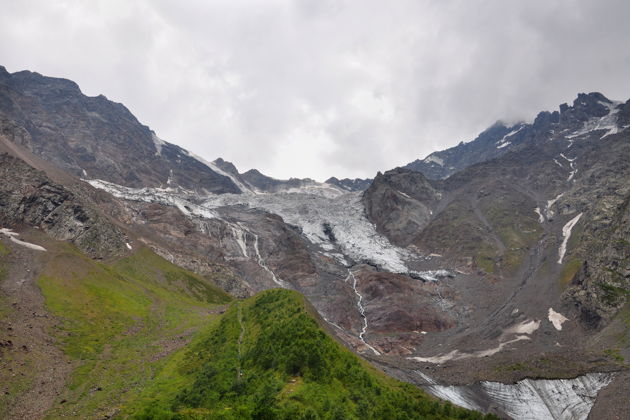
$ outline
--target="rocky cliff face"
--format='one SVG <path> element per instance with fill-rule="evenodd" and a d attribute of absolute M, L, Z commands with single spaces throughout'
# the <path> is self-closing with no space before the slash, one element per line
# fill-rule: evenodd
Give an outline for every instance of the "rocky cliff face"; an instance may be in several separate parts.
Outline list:
<path fill-rule="evenodd" d="M 401 246 L 406 246 L 410 244 L 410 232 L 420 232 L 426 227 L 440 199 L 441 195 L 421 173 L 403 169 L 395 169 L 383 174 L 379 173 L 363 196 L 363 200 L 368 218 L 377 226 L 379 231 L 387 236 L 392 242 Z"/>
<path fill-rule="evenodd" d="M 5 154 L 0 154 L 0 214 L 0 226 L 7 228 L 38 227 L 55 239 L 71 242 L 88 255 L 98 258 L 104 258 L 122 255 L 126 252 L 126 235 L 110 222 L 96 212 L 83 200 L 62 186 L 54 183 L 41 172 L 34 169 L 19 159 Z"/>

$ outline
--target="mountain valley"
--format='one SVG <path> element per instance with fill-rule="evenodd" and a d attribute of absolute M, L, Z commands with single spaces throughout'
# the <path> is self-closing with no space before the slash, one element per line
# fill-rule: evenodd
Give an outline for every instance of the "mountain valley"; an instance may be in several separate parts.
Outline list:
<path fill-rule="evenodd" d="M 120 104 L 82 94 L 76 83 L 28 72 L 9 73 L 0 66 L 0 225 L 1 230 L 0 360 L 2 417 L 22 418 L 434 418 L 601 419 L 623 418 L 626 413 L 630 352 L 630 102 L 614 102 L 599 93 L 579 94 L 571 105 L 562 104 L 557 112 L 541 112 L 532 123 L 494 124 L 475 139 L 366 179 L 273 179 L 254 169 L 241 173 L 235 164 L 219 158 L 212 163 L 161 139 Z"/>

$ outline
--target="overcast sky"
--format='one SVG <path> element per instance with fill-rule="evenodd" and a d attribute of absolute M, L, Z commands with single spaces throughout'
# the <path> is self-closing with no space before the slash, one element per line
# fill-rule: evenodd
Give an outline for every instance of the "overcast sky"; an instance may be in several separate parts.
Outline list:
<path fill-rule="evenodd" d="M 630 2 L 622 0 L 460 1 L 305 0 L 147 1 L 115 0 L 91 1 L 28 1 L 0 0 L 0 62 L 11 72 L 27 69 L 76 81 L 87 95 L 103 94 L 112 100 L 124 103 L 141 122 L 150 126 L 160 137 L 212 160 L 220 156 L 235 163 L 241 171 L 255 167 L 274 177 L 373 177 L 376 171 L 389 169 L 472 138 L 496 120 L 531 120 L 539 110 L 554 110 L 559 103 L 572 101 L 578 92 L 600 91 L 614 100 L 630 98 Z"/>

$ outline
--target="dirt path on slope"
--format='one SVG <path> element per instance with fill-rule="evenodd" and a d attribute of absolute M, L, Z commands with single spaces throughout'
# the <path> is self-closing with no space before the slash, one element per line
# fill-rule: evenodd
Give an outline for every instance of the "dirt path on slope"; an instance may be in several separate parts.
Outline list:
<path fill-rule="evenodd" d="M 239 305 L 238 308 L 237 318 L 240 326 L 240 332 L 237 345 L 238 345 L 237 349 L 238 353 L 237 360 L 237 373 L 236 379 L 239 383 L 242 376 L 241 362 L 242 352 L 242 344 L 245 332 L 245 329 L 242 320 L 242 312 L 241 305 Z"/>
<path fill-rule="evenodd" d="M 0 283 L 0 300 L 5 306 L 0 314 L 0 343 L 4 343 L 0 350 L 0 407 L 0 416 L 9 419 L 40 419 L 51 406 L 58 401 L 73 367 L 65 355 L 58 347 L 49 333 L 58 323 L 45 309 L 44 299 L 36 282 L 40 270 L 48 256 L 46 252 L 34 251 L 23 247 L 12 245 L 8 240 L 2 240 L 4 246 L 12 251 L 2 259 L 7 274 Z"/>

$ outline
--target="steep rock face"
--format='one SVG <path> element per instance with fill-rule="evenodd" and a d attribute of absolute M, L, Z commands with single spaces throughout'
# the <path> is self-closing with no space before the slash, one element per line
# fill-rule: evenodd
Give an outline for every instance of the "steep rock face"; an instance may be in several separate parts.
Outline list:
<path fill-rule="evenodd" d="M 60 240 L 69 240 L 88 255 L 101 258 L 125 254 L 125 235 L 117 228 L 84 203 L 71 192 L 60 185 L 53 183 L 42 173 L 37 171 L 20 160 L 6 154 L 0 154 L 0 177 L 3 181 L 0 185 L 0 226 L 12 228 L 24 225 L 41 228 L 53 238 Z"/>
<path fill-rule="evenodd" d="M 421 173 L 399 168 L 382 174 L 378 174 L 370 186 L 363 194 L 363 200 L 368 217 L 379 229 L 383 233 L 389 237 L 392 242 L 402 246 L 408 245 L 409 239 L 422 230 L 428 224 L 436 204 L 440 198 L 440 194 Z"/>
<path fill-rule="evenodd" d="M 143 125 L 121 104 L 110 101 L 105 96 L 89 97 L 82 94 L 78 86 L 69 80 L 46 77 L 26 71 L 11 74 L 0 66 L 0 119 L 3 133 L 15 143 L 27 148 L 37 155 L 51 161 L 63 169 L 77 176 L 102 179 L 133 187 L 177 185 L 194 190 L 204 189 L 216 193 L 237 193 L 241 191 L 230 178 L 216 172 L 180 147 L 162 141 L 147 127 Z"/>

